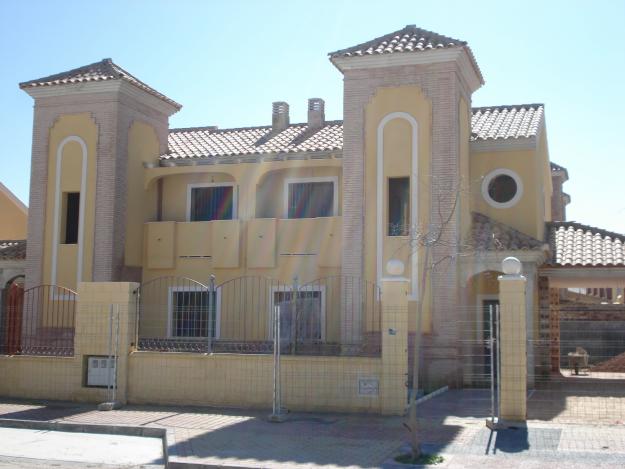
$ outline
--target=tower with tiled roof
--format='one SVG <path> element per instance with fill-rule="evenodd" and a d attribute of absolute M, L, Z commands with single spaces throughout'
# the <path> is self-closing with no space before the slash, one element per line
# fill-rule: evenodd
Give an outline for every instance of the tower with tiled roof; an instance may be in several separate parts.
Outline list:
<path fill-rule="evenodd" d="M 154 161 L 167 150 L 168 118 L 180 109 L 180 105 L 141 81 L 108 59 L 57 74 L 21 83 L 20 87 L 35 100 L 28 233 L 26 278 L 27 286 L 57 283 L 74 289 L 80 281 L 111 281 L 140 279 L 142 227 L 144 215 L 155 202 L 154 190 L 145 192 L 140 182 L 144 163 Z"/>
<path fill-rule="evenodd" d="M 405 265 L 403 276 L 407 293 L 415 302 L 430 295 L 420 289 L 420 250 L 410 248 L 410 237 L 439 221 L 436 216 L 440 208 L 444 214 L 453 209 L 455 191 L 460 190 L 468 177 L 471 103 L 471 94 L 483 84 L 481 72 L 466 42 L 409 25 L 402 29 L 354 46 L 329 53 L 330 60 L 344 76 L 343 209 L 343 274 L 357 277 L 374 278 L 380 283 L 398 280 L 386 267 L 389 260 L 399 258 Z M 430 326 L 442 336 L 451 336 L 455 305 L 459 302 L 457 281 L 453 264 L 448 271 L 433 273 L 430 289 L 437 309 L 432 311 Z M 435 259 L 454 254 L 449 246 L 466 233 L 471 222 L 468 201 L 463 200 L 448 225 L 442 245 L 434 247 Z M 425 372 L 443 380 L 457 371 L 452 348 L 433 337 L 432 352 Z M 390 200 L 399 185 L 410 191 L 405 214 L 391 214 Z M 399 217 L 407 227 L 394 231 L 390 229 L 391 217 Z M 352 327 L 348 321 L 343 328 Z"/>

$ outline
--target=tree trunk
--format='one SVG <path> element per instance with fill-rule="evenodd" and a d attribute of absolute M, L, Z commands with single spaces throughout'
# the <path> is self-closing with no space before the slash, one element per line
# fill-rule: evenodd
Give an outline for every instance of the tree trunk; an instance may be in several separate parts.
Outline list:
<path fill-rule="evenodd" d="M 412 391 L 410 396 L 408 426 L 411 436 L 410 443 L 413 460 L 419 459 L 421 452 L 418 430 L 416 398 L 419 384 L 419 354 L 421 334 L 421 323 L 423 315 L 423 300 L 427 283 L 426 278 L 429 272 L 428 268 L 430 253 L 430 247 L 429 244 L 425 246 L 425 253 L 422 272 L 420 289 L 418 293 L 417 309 L 416 314 L 415 337 L 413 347 L 413 366 Z"/>

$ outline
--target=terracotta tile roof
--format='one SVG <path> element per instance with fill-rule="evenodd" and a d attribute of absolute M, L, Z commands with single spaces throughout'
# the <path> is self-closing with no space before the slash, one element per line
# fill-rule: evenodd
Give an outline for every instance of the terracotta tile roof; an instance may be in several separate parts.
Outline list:
<path fill-rule="evenodd" d="M 26 240 L 0 240 L 0 260 L 20 260 L 25 259 L 26 255 Z"/>
<path fill-rule="evenodd" d="M 506 251 L 529 250 L 539 250 L 543 248 L 544 243 L 505 224 L 497 221 L 481 213 L 472 212 L 472 224 L 469 239 L 469 248 L 473 250 L 482 251 Z"/>
<path fill-rule="evenodd" d="M 21 89 L 26 89 L 35 87 L 61 85 L 88 82 L 112 80 L 117 80 L 122 79 L 143 90 L 173 105 L 178 109 L 182 107 L 181 105 L 155 90 L 116 64 L 110 58 L 106 58 L 101 61 L 97 62 L 64 72 L 21 83 L 19 85 Z"/>
<path fill-rule="evenodd" d="M 168 154 L 160 156 L 163 160 L 197 158 L 210 159 L 220 157 L 228 157 L 252 155 L 263 155 L 281 153 L 314 152 L 342 150 L 343 142 L 343 134 L 342 121 L 327 121 L 324 126 L 317 130 L 309 130 L 307 124 L 292 124 L 281 132 L 273 133 L 271 126 L 225 129 L 217 129 L 213 127 L 183 128 L 170 130 L 168 142 L 169 146 Z"/>
<path fill-rule="evenodd" d="M 270 126 L 223 129 L 218 129 L 214 126 L 170 129 L 168 142 L 169 150 L 167 154 L 161 156 L 161 160 L 196 159 L 210 159 L 226 157 L 304 152 L 341 151 L 343 146 L 343 122 L 339 120 L 326 122 L 322 128 L 310 131 L 305 123 L 293 124 L 277 134 L 273 134 Z M 498 108 L 474 108 L 472 122 L 480 132 L 472 135 L 471 141 L 491 139 L 490 134 L 497 134 L 498 139 L 517 138 L 519 133 L 516 121 L 520 115 L 531 116 L 532 122 L 528 129 L 524 123 L 524 136 L 535 135 L 542 115 L 542 105 L 517 105 Z M 491 110 L 497 109 L 497 119 Z M 502 121 L 511 121 L 505 123 L 505 135 Z M 501 112 L 500 109 L 507 109 L 509 112 Z"/>
<path fill-rule="evenodd" d="M 625 266 L 625 235 L 612 232 L 574 222 L 550 222 L 548 226 L 549 241 L 552 254 L 550 264 L 556 266 Z"/>
<path fill-rule="evenodd" d="M 482 140 L 490 140 L 513 139 L 536 136 L 539 130 L 544 114 L 544 104 L 527 104 L 525 105 L 495 106 L 489 107 L 478 107 L 472 109 L 471 127 L 472 131 L 471 137 L 471 141 Z"/>
<path fill-rule="evenodd" d="M 416 52 L 462 46 L 467 46 L 466 42 L 455 39 L 416 27 L 415 25 L 407 25 L 405 28 L 376 38 L 372 40 L 347 48 L 328 53 L 331 58 L 338 57 L 346 57 L 387 54 L 409 52 Z"/>

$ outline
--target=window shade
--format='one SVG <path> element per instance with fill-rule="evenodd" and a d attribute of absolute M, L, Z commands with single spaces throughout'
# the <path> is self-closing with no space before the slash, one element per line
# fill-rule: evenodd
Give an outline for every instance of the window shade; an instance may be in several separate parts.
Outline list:
<path fill-rule="evenodd" d="M 326 182 L 314 182 L 290 183 L 288 194 L 288 218 L 302 218 L 325 217 L 333 216 L 334 196 L 334 183 L 330 181 Z"/>
<path fill-rule="evenodd" d="M 218 186 L 216 187 L 205 187 L 193 188 L 191 194 L 191 206 L 190 221 L 196 221 L 227 220 L 233 218 L 233 186 Z"/>

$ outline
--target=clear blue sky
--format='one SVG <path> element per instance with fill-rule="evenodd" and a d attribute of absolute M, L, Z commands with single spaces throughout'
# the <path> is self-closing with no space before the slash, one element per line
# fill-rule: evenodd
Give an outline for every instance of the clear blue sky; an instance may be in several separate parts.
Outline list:
<path fill-rule="evenodd" d="M 327 53 L 412 24 L 470 42 L 487 84 L 474 94 L 474 106 L 545 102 L 551 159 L 569 169 L 570 180 L 564 188 L 572 197 L 569 219 L 625 233 L 625 49 L 624 45 L 625 1 L 449 1 L 262 1 L 84 1 L 0 0 L 0 99 L 3 111 L 0 116 L 0 180 L 28 204 L 32 122 L 32 99 L 18 88 L 19 82 L 63 71 L 108 57 L 185 107 L 171 119 L 171 127 L 217 125 L 221 128 L 270 124 L 271 101 L 284 100 L 291 104 L 291 122 L 304 121 L 307 97 L 323 97 L 326 101 L 326 116 L 330 119 L 342 119 L 342 82 L 340 73 L 328 62 Z"/>

